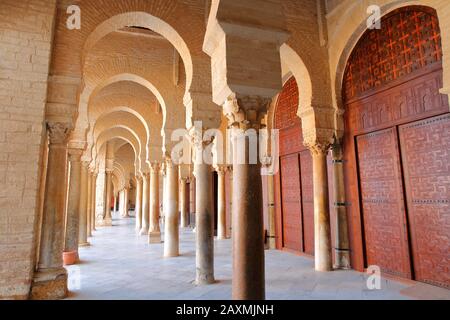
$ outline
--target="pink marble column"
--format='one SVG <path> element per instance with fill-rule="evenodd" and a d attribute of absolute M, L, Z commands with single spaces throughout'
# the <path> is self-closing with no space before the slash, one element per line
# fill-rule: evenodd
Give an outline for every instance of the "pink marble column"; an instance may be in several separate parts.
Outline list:
<path fill-rule="evenodd" d="M 136 176 L 136 190 L 135 211 L 135 230 L 139 232 L 142 225 L 142 177 L 138 176 Z"/>
<path fill-rule="evenodd" d="M 232 296 L 234 300 L 260 300 L 265 299 L 265 276 L 264 253 L 264 226 L 263 219 L 261 166 L 258 151 L 250 144 L 259 142 L 259 130 L 261 126 L 261 120 L 264 115 L 271 100 L 255 96 L 246 96 L 239 99 L 229 99 L 224 107 L 224 112 L 229 120 L 229 124 L 233 131 L 232 139 L 233 149 L 233 191 L 232 214 L 233 263 Z"/>
<path fill-rule="evenodd" d="M 329 145 L 324 145 L 318 144 L 310 147 L 313 160 L 314 208 L 314 224 L 315 252 L 314 256 L 315 260 L 315 269 L 318 271 L 332 271 L 332 266 L 331 237 L 330 228 L 329 198 L 328 189 L 327 160 L 327 154 L 329 149 Z"/>
<path fill-rule="evenodd" d="M 83 162 L 81 169 L 81 176 L 80 195 L 79 202 L 80 200 L 79 211 L 79 246 L 84 247 L 90 245 L 87 238 L 87 207 L 88 199 L 87 195 L 88 181 L 88 162 Z"/>
<path fill-rule="evenodd" d="M 87 233 L 87 237 L 91 237 L 92 235 L 92 225 L 91 227 L 92 220 L 91 215 L 93 214 L 92 209 L 92 174 L 89 170 L 88 173 L 87 190 L 87 219 L 86 223 Z"/>
<path fill-rule="evenodd" d="M 217 215 L 218 217 L 218 226 L 217 239 L 222 240 L 227 238 L 227 232 L 226 209 L 226 203 L 225 184 L 225 180 L 226 166 L 220 166 L 216 169 L 218 176 L 218 199 L 217 203 L 218 211 Z"/>
<path fill-rule="evenodd" d="M 161 243 L 160 221 L 159 223 L 160 217 L 159 192 L 159 179 L 160 167 L 159 163 L 155 162 L 151 164 L 150 183 L 150 217 L 149 215 L 150 225 L 148 235 L 148 239 L 149 243 Z"/>
<path fill-rule="evenodd" d="M 111 207 L 111 199 L 113 191 L 112 176 L 112 170 L 107 169 L 106 172 L 105 184 L 106 188 L 106 197 L 104 207 L 104 218 L 102 222 L 103 227 L 104 226 L 112 226 L 112 219 L 111 210 L 110 205 Z"/>
<path fill-rule="evenodd" d="M 139 234 L 142 235 L 146 235 L 148 234 L 149 224 L 149 194 L 150 174 L 148 173 L 144 173 L 143 176 L 143 189 L 142 194 L 143 192 L 142 199 L 143 197 L 142 206 L 142 224 L 141 229 Z"/>
<path fill-rule="evenodd" d="M 92 200 L 91 198 L 92 204 L 91 225 L 91 229 L 92 231 L 96 231 L 96 206 L 97 202 L 96 202 L 97 182 L 98 175 L 95 171 L 92 176 Z"/>

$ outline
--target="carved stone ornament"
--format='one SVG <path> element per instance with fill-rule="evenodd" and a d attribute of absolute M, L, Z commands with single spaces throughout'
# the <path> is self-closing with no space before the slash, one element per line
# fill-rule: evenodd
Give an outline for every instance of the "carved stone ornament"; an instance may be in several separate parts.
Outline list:
<path fill-rule="evenodd" d="M 228 119 L 230 127 L 237 127 L 243 129 L 261 129 L 261 122 L 267 112 L 272 99 L 258 96 L 243 96 L 241 97 L 232 97 L 228 98 L 223 107 L 223 113 Z"/>
<path fill-rule="evenodd" d="M 57 122 L 47 122 L 47 129 L 48 131 L 50 144 L 62 144 L 66 143 L 72 128 L 70 124 L 69 123 Z"/>

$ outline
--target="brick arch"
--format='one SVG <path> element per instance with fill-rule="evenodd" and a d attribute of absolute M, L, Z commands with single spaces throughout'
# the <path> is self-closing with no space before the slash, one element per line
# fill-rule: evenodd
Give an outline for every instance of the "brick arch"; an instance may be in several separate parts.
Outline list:
<path fill-rule="evenodd" d="M 184 63 L 186 75 L 186 92 L 190 90 L 193 74 L 193 64 L 191 54 L 189 49 L 183 38 L 179 34 L 170 24 L 157 17 L 145 12 L 127 12 L 112 17 L 99 24 L 87 38 L 83 49 L 82 60 L 86 55 L 90 49 L 94 47 L 96 43 L 109 33 L 116 31 L 123 27 L 134 26 L 147 28 L 155 32 L 160 34 L 172 44 L 178 52 Z"/>

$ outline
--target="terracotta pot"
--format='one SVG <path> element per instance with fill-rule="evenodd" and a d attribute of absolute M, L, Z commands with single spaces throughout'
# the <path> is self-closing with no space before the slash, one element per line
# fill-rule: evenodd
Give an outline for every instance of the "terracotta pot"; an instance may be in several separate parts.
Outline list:
<path fill-rule="evenodd" d="M 77 263 L 79 258 L 78 253 L 78 251 L 71 251 L 69 252 L 63 252 L 63 261 L 64 265 L 71 265 Z"/>

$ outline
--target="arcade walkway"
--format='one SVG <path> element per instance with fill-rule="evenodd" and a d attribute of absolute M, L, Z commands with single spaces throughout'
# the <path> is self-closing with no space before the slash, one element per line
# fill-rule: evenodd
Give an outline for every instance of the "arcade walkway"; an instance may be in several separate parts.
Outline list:
<path fill-rule="evenodd" d="M 98 228 L 90 242 L 93 246 L 80 249 L 81 264 L 67 267 L 69 274 L 70 299 L 231 299 L 231 240 L 215 241 L 215 272 L 218 283 L 213 285 L 198 287 L 192 282 L 195 278 L 195 234 L 189 229 L 180 231 L 180 258 L 162 259 L 163 245 L 148 245 L 145 237 L 136 236 L 134 229 L 134 219 L 121 219 L 115 217 L 112 228 Z M 266 251 L 266 289 L 267 299 L 412 299 L 416 298 L 427 299 L 450 299 L 450 291 L 420 283 L 401 283 L 397 281 L 382 279 L 382 290 L 368 290 L 366 286 L 366 275 L 353 271 L 338 271 L 327 273 L 318 273 L 314 271 L 312 259 L 278 251 Z"/>

